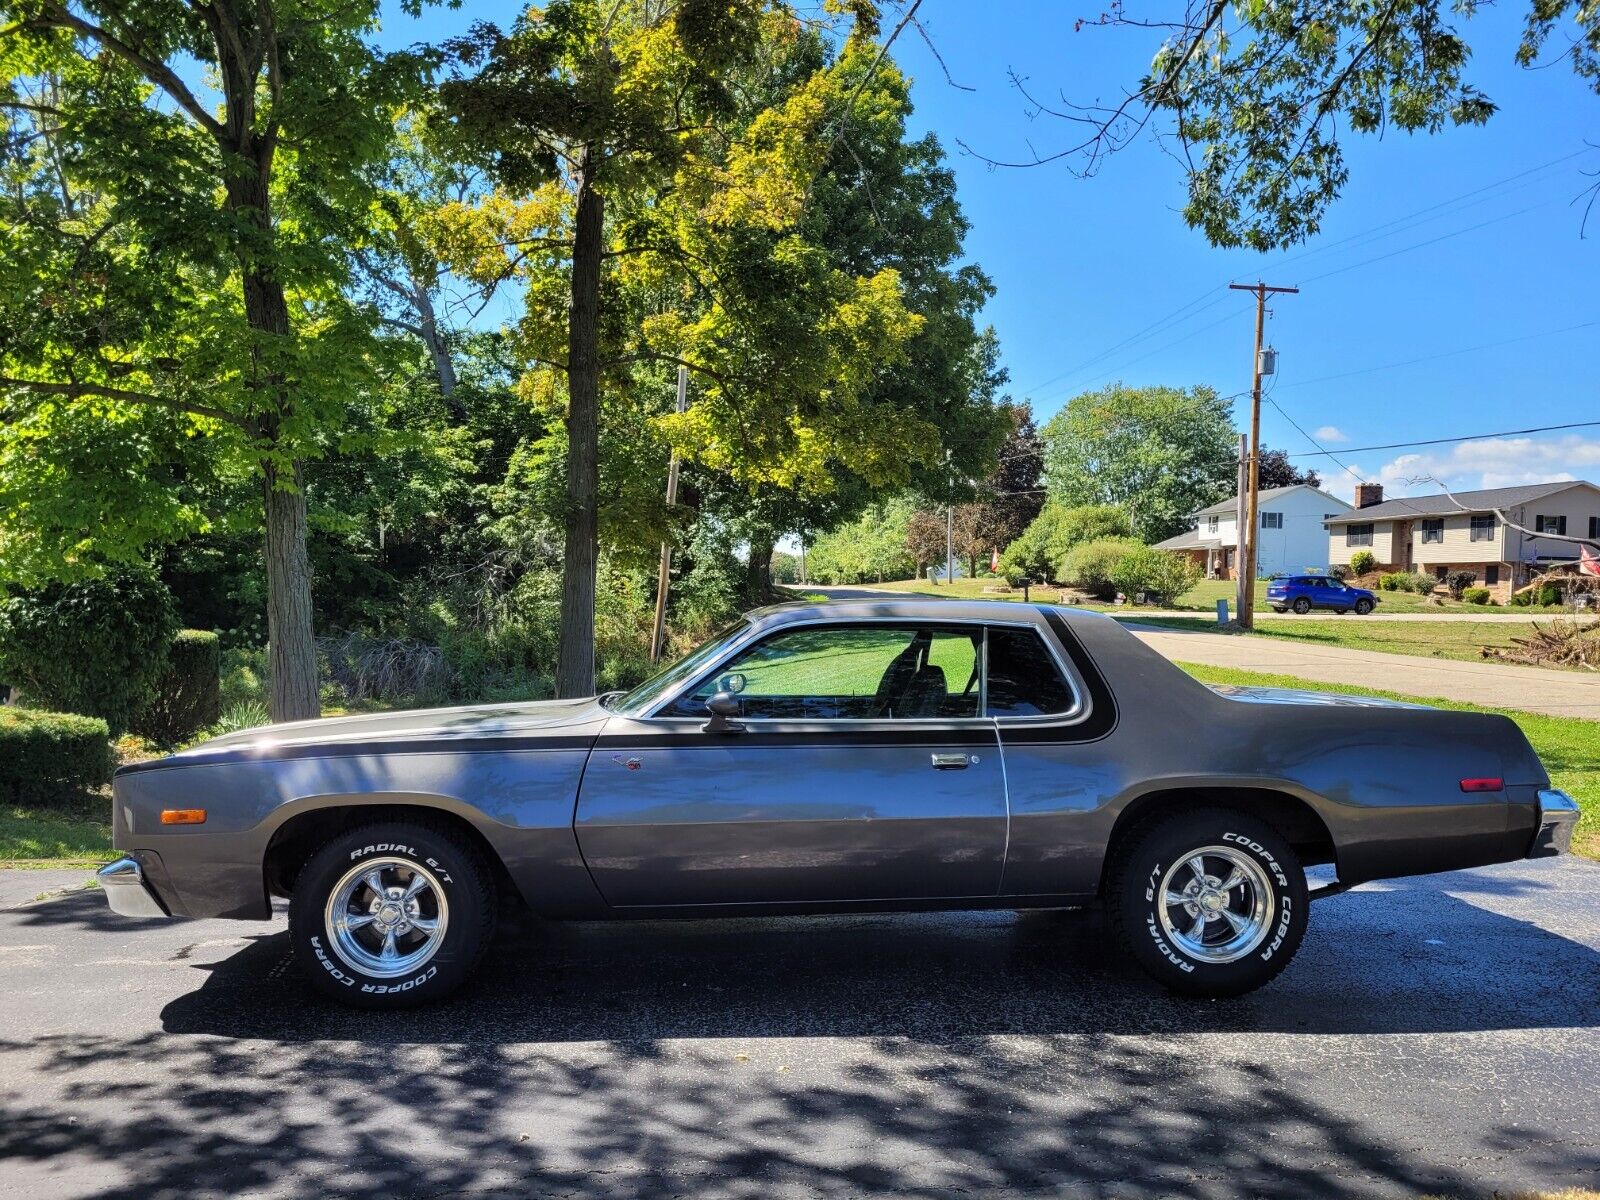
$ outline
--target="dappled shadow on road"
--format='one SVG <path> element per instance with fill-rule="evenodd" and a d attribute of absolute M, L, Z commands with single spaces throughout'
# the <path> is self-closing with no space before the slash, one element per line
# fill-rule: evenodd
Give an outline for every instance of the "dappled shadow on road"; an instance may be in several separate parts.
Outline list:
<path fill-rule="evenodd" d="M 1262 993 L 1236 1001 L 1199 1003 L 1169 997 L 1107 958 L 1099 923 L 1085 914 L 960 914 L 557 926 L 525 921 L 503 930 L 484 972 L 452 1005 L 386 1017 L 334 1008 L 312 998 L 297 980 L 281 925 L 266 926 L 231 958 L 193 965 L 203 984 L 161 1010 L 163 1031 L 125 1038 L 66 1034 L 0 1047 L 0 1057 L 49 1081 L 55 1101 L 23 1103 L 0 1086 L 0 1174 L 68 1171 L 97 1183 L 80 1194 L 183 1198 L 248 1193 L 390 1197 L 692 1194 L 700 1197 L 907 1196 L 1113 1190 L 1119 1195 L 1360 1197 L 1479 1191 L 1427 1157 L 1421 1132 L 1397 1138 L 1380 1111 L 1317 1100 L 1299 1065 L 1270 1066 L 1285 1034 L 1411 1033 L 1600 1025 L 1600 956 L 1587 947 L 1455 898 L 1436 881 L 1420 879 L 1317 904 L 1307 945 L 1290 971 Z M 1196 1037 L 1231 1032 L 1260 1035 L 1264 1049 L 1251 1055 L 1202 1053 Z M 1585 1169 L 1551 1148 L 1551 1174 Z M 1495 977 L 1482 971 L 1482 946 L 1494 946 Z"/>

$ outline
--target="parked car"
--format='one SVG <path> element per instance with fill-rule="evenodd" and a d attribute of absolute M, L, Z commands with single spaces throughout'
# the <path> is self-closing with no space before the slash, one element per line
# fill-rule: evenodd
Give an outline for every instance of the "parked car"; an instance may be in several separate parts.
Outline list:
<path fill-rule="evenodd" d="M 519 900 L 546 918 L 636 918 L 949 909 L 1105 907 L 1115 939 L 1157 980 L 1183 993 L 1222 997 L 1260 987 L 1287 966 L 1307 929 L 1308 902 L 1371 880 L 1554 854 L 1567 848 L 1579 811 L 1551 782 L 1517 725 L 1504 717 L 1305 692 L 1200 685 L 1105 615 L 1017 603 L 902 600 L 762 608 L 636 690 L 601 697 L 368 715 L 247 730 L 117 772 L 113 836 L 125 856 L 99 873 L 112 910 L 125 915 L 269 919 L 272 897 L 288 897 L 292 949 L 315 989 L 349 1004 L 383 1009 L 443 997 L 464 981 L 491 943 L 499 901 Z M 1331 863 L 1337 879 L 1311 890 L 1305 867 Z"/>
<path fill-rule="evenodd" d="M 1378 595 L 1370 590 L 1354 587 L 1331 576 L 1308 574 L 1273 578 L 1269 581 L 1266 595 L 1269 606 L 1281 614 L 1290 610 L 1303 615 L 1315 608 L 1331 609 L 1341 615 L 1352 610 L 1359 615 L 1368 615 L 1379 601 Z"/>

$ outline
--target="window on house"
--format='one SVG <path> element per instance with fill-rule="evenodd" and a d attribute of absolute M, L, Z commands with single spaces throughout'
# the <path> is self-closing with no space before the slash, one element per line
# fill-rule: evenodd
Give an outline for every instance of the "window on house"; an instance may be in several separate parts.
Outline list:
<path fill-rule="evenodd" d="M 1591 516 L 1588 520 L 1588 537 L 1591 539 L 1600 539 L 1600 516 Z"/>
<path fill-rule="evenodd" d="M 1498 523 L 1497 517 L 1492 514 L 1484 514 L 1471 516 L 1470 541 L 1485 541 L 1494 539 Z"/>
<path fill-rule="evenodd" d="M 1537 515 L 1535 521 L 1535 528 L 1537 533 L 1547 533 L 1561 535 L 1566 535 L 1566 515 L 1551 516 Z"/>
<path fill-rule="evenodd" d="M 1360 524 L 1351 524 L 1346 527 L 1346 543 L 1347 547 L 1365 546 L 1370 547 L 1373 543 L 1374 523 L 1362 523 Z"/>
<path fill-rule="evenodd" d="M 1444 521 L 1441 517 L 1440 519 L 1424 519 L 1421 523 L 1421 542 L 1426 543 L 1443 543 Z"/>
<path fill-rule="evenodd" d="M 1499 584 L 1499 564 L 1495 563 L 1486 564 L 1485 570 L 1484 583 L 1488 586 L 1493 586 Z"/>
<path fill-rule="evenodd" d="M 1279 529 L 1283 528 L 1283 514 L 1280 512 L 1263 512 L 1261 515 L 1261 527 L 1264 529 Z"/>
<path fill-rule="evenodd" d="M 1219 525 L 1220 517 L 1215 515 L 1207 517 L 1207 532 L 1210 534 L 1217 534 L 1219 530 Z"/>

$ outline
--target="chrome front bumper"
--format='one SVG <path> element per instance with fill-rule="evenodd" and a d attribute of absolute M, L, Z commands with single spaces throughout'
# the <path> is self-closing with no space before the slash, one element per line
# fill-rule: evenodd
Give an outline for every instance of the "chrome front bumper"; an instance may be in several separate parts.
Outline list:
<path fill-rule="evenodd" d="M 145 879 L 142 866 L 134 857 L 124 857 L 97 870 L 97 880 L 105 892 L 111 910 L 119 915 L 131 917 L 166 917 L 170 914 Z"/>
<path fill-rule="evenodd" d="M 1539 792 L 1540 820 L 1537 832 L 1527 858 L 1548 857 L 1570 852 L 1571 837 L 1581 815 L 1578 803 L 1565 793 L 1555 789 L 1544 789 Z"/>

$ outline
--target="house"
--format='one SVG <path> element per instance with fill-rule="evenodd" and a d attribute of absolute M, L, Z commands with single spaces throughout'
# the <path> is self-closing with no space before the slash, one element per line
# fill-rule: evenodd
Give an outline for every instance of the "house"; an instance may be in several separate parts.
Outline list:
<path fill-rule="evenodd" d="M 1328 537 L 1325 521 L 1352 511 L 1350 505 L 1307 483 L 1261 490 L 1258 494 L 1257 576 L 1322 568 L 1327 565 Z M 1207 578 L 1236 579 L 1238 553 L 1237 496 L 1202 509 L 1192 517 L 1197 527 L 1157 544 L 1157 548 L 1190 555 L 1203 569 Z"/>
<path fill-rule="evenodd" d="M 1600 541 L 1600 487 L 1583 480 L 1384 500 L 1382 485 L 1364 483 L 1356 488 L 1356 509 L 1328 520 L 1330 564 L 1348 563 L 1356 551 L 1371 550 L 1380 570 L 1426 572 L 1442 581 L 1454 570 L 1472 571 L 1495 600 L 1503 602 L 1538 571 L 1551 564 L 1577 559 L 1581 547 L 1576 543 L 1538 537 L 1547 532 Z"/>

